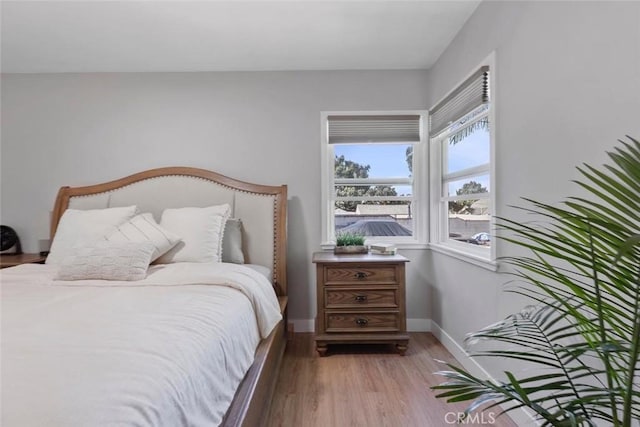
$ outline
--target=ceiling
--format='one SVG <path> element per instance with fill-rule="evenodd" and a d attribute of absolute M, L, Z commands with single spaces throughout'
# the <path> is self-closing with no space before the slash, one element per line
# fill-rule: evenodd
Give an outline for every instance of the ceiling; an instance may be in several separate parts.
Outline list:
<path fill-rule="evenodd" d="M 380 1 L 372 0 L 312 1 L 306 0 L 272 1 L 1 1 L 1 72 L 115 72 L 314 70 L 427 69 L 432 66 L 481 1 Z"/>

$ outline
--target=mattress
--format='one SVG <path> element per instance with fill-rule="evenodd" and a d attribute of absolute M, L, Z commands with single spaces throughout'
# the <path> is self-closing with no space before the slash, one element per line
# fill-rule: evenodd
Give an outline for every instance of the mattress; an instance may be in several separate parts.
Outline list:
<path fill-rule="evenodd" d="M 277 299 L 269 281 L 254 270 L 236 264 L 196 264 L 181 263 L 150 267 L 146 280 L 135 282 L 81 281 L 69 282 L 53 281 L 56 267 L 47 265 L 23 265 L 1 271 L 2 332 L 1 387 L 2 426 L 212 426 L 220 423 L 243 377 L 253 362 L 255 350 L 261 338 L 266 337 L 281 318 Z"/>

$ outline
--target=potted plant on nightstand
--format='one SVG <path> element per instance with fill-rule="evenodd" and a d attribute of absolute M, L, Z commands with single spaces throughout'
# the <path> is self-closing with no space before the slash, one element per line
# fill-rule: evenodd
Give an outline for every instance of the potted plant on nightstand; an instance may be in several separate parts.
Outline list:
<path fill-rule="evenodd" d="M 365 245 L 364 246 L 365 236 L 362 234 L 350 232 L 345 232 L 336 234 L 336 245 L 334 249 L 334 254 L 365 254 L 369 251 Z"/>

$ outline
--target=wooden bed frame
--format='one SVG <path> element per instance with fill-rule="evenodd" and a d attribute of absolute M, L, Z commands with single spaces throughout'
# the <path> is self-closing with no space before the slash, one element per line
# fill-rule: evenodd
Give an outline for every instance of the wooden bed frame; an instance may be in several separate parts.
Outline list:
<path fill-rule="evenodd" d="M 286 249 L 286 229 L 287 185 L 273 186 L 253 184 L 233 179 L 208 170 L 186 167 L 170 167 L 149 170 L 116 180 L 101 184 L 81 187 L 63 187 L 59 190 L 52 215 L 51 229 L 52 240 L 62 215 L 69 206 L 72 199 L 110 194 L 124 188 L 152 179 L 179 176 L 208 181 L 234 193 L 238 192 L 246 195 L 267 196 L 273 199 L 273 264 L 272 268 L 274 289 L 278 297 L 283 318 L 274 329 L 269 336 L 261 341 L 256 351 L 254 362 L 239 387 L 221 425 L 227 427 L 251 427 L 265 425 L 284 352 L 287 338 L 286 330 L 287 320 L 286 314 L 287 300 Z M 101 207 L 115 207 L 111 205 Z"/>

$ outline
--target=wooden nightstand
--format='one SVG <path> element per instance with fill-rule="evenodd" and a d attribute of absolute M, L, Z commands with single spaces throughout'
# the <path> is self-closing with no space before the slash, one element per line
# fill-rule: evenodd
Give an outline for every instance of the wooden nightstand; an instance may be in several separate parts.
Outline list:
<path fill-rule="evenodd" d="M 328 344 L 349 343 L 393 343 L 401 356 L 405 353 L 409 339 L 406 329 L 405 290 L 405 264 L 409 260 L 401 255 L 335 255 L 329 252 L 316 252 L 311 260 L 316 264 L 317 278 L 317 315 L 315 325 L 316 339 L 316 348 L 321 357 L 326 354 Z"/>
<path fill-rule="evenodd" d="M 46 256 L 41 256 L 40 254 L 26 253 L 17 255 L 13 254 L 6 254 L 0 255 L 0 268 L 6 268 L 28 263 L 44 263 L 46 259 Z"/>

